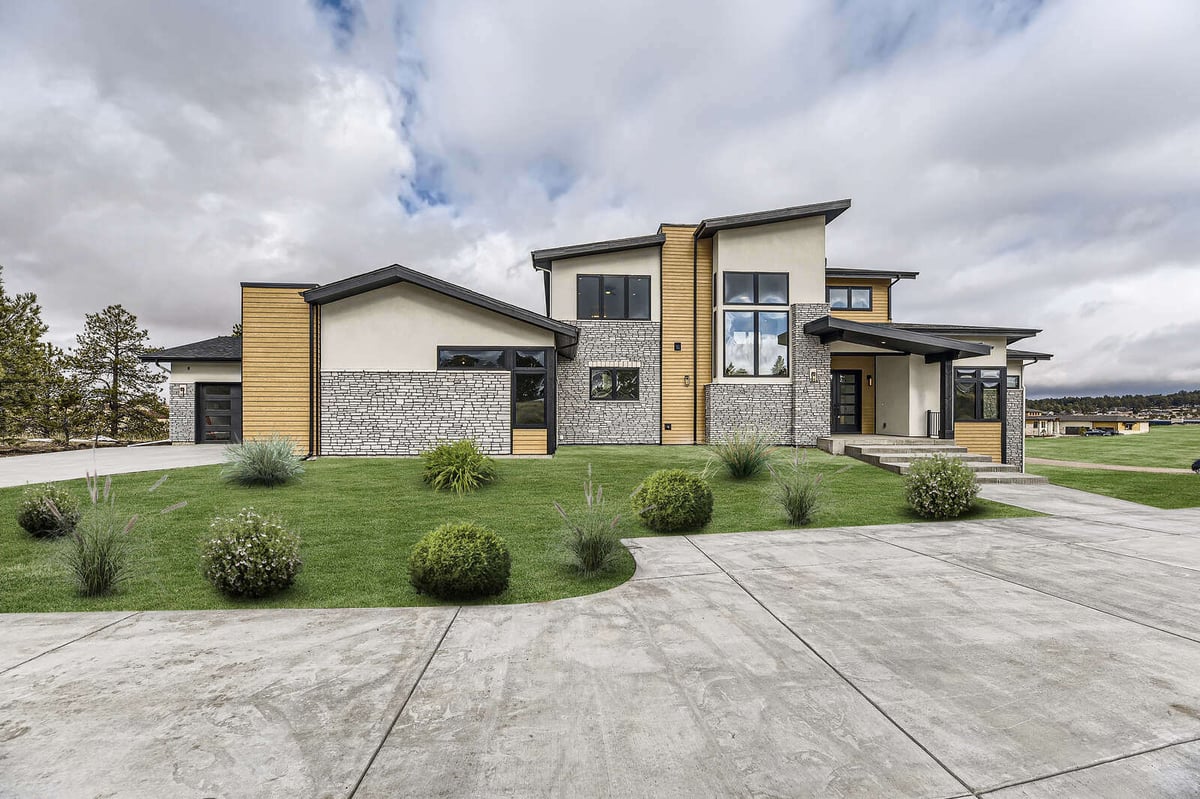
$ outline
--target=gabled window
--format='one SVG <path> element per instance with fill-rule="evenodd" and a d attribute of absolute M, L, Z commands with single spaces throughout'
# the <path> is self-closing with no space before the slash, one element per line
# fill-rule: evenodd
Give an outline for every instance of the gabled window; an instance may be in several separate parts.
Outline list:
<path fill-rule="evenodd" d="M 827 291 L 827 300 L 832 310 L 870 311 L 873 307 L 872 287 L 867 286 L 863 287 L 849 286 L 828 286 Z"/>
<path fill-rule="evenodd" d="M 724 272 L 724 304 L 729 305 L 788 305 L 788 273 L 760 273 Z"/>
<path fill-rule="evenodd" d="M 1001 414 L 1001 386 L 1004 370 L 996 368 L 985 368 L 973 369 L 955 368 L 954 400 L 956 421 L 999 421 Z"/>
<path fill-rule="evenodd" d="M 650 276 L 626 275 L 578 275 L 577 280 L 577 319 L 608 319 L 649 320 L 651 316 L 651 280 Z"/>

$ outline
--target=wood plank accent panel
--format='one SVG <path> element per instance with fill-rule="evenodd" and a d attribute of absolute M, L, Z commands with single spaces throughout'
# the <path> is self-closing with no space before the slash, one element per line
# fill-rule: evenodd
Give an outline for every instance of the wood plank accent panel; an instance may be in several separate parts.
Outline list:
<path fill-rule="evenodd" d="M 872 311 L 831 310 L 830 315 L 835 317 L 864 322 L 891 322 L 891 313 L 888 288 L 890 280 L 886 279 L 877 280 L 869 279 L 842 279 L 827 277 L 826 286 L 872 287 Z"/>
<path fill-rule="evenodd" d="M 310 397 L 311 365 L 310 360 L 310 309 L 298 288 L 247 286 L 242 288 L 242 324 L 243 438 L 249 440 L 280 434 L 297 441 L 297 452 L 309 452 Z"/>
<path fill-rule="evenodd" d="M 861 421 L 863 434 L 875 434 L 876 402 L 875 371 L 875 356 L 845 356 L 833 355 L 831 359 L 831 370 L 859 370 L 862 374 L 862 416 Z M 872 376 L 872 385 L 867 384 L 867 376 Z"/>
<path fill-rule="evenodd" d="M 694 252 L 693 226 L 662 226 L 666 239 L 662 251 L 660 288 L 661 294 L 662 399 L 662 421 L 661 440 L 663 444 L 693 444 L 697 439 L 695 421 L 698 415 L 698 407 L 695 401 L 698 376 L 693 371 L 697 356 L 696 345 L 696 321 L 694 312 L 697 283 L 693 260 Z M 680 352 L 673 349 L 676 341 L 682 345 Z"/>
<path fill-rule="evenodd" d="M 965 447 L 973 454 L 982 454 L 991 456 L 994 462 L 998 463 L 1002 462 L 1002 424 L 998 422 L 965 422 L 955 421 L 955 444 Z"/>
<path fill-rule="evenodd" d="M 548 453 L 548 431 L 544 429 L 512 429 L 512 455 L 544 455 Z"/>

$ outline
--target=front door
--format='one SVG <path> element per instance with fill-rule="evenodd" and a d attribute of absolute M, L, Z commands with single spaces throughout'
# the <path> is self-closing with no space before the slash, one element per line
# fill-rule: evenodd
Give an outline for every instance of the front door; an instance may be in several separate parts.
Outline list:
<path fill-rule="evenodd" d="M 196 384 L 196 443 L 214 443 L 231 444 L 240 441 L 242 433 L 242 388 L 240 384 L 202 384 Z"/>
<path fill-rule="evenodd" d="M 861 433 L 862 385 L 862 372 L 858 370 L 832 370 L 832 386 L 831 407 L 832 415 L 831 432 L 836 433 Z"/>

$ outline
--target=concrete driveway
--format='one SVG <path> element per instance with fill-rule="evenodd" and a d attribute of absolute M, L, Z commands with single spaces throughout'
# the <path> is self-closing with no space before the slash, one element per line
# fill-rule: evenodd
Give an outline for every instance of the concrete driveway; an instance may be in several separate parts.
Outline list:
<path fill-rule="evenodd" d="M 0 619 L 0 797 L 790 796 L 877 797 L 1195 797 L 1200 785 L 1200 510 L 1164 512 L 1134 507 L 1102 518 L 1044 518 L 633 540 L 639 570 L 632 581 L 605 594 L 537 605 L 410 609 L 11 615 Z"/>
<path fill-rule="evenodd" d="M 114 447 L 12 456 L 0 458 L 0 488 L 64 480 L 81 479 L 88 473 L 104 475 L 160 470 L 223 463 L 225 447 L 216 445 L 180 445 L 173 446 Z"/>

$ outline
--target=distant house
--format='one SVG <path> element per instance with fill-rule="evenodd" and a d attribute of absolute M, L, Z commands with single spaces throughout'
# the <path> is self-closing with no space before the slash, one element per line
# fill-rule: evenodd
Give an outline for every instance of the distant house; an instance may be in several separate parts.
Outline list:
<path fill-rule="evenodd" d="M 1119 435 L 1126 435 L 1148 433 L 1151 425 L 1149 420 L 1123 415 L 1101 414 L 1087 414 L 1053 415 L 1031 412 L 1026 415 L 1026 436 L 1043 437 L 1082 435 L 1091 430 L 1110 430 Z"/>
<path fill-rule="evenodd" d="M 1025 436 L 1030 437 L 1057 437 L 1062 435 L 1060 417 L 1051 413 L 1038 411 L 1030 411 L 1026 413 L 1025 428 Z"/>

